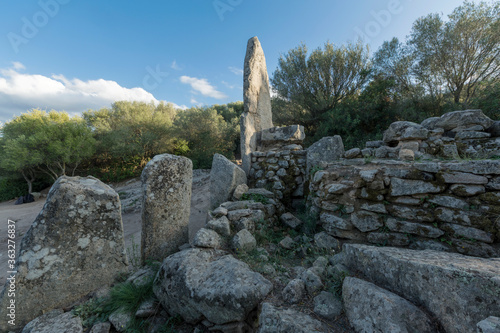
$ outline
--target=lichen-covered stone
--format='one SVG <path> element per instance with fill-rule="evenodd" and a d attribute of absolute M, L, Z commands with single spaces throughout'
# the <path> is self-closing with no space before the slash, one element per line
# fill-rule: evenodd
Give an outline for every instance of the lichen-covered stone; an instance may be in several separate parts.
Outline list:
<path fill-rule="evenodd" d="M 112 189 L 94 177 L 70 177 L 62 176 L 53 185 L 48 195 L 45 205 L 21 241 L 18 259 L 13 270 L 18 272 L 15 276 L 16 296 L 16 325 L 12 326 L 7 323 L 8 317 L 3 314 L 0 318 L 0 331 L 17 330 L 43 313 L 52 309 L 68 307 L 82 297 L 104 285 L 112 284 L 118 274 L 126 272 L 128 263 L 126 258 L 119 195 Z M 7 282 L 0 297 L 2 314 L 9 304 L 8 287 Z"/>
<path fill-rule="evenodd" d="M 43 316 L 39 319 L 40 318 L 35 319 L 37 323 L 30 323 L 23 329 L 22 333 L 52 333 L 59 332 L 64 333 L 68 332 L 75 333 L 83 333 L 83 329 L 82 322 L 79 316 L 75 316 L 71 311 L 59 315 L 54 317 L 50 316 Z"/>
<path fill-rule="evenodd" d="M 400 196 L 417 194 L 436 193 L 442 192 L 446 188 L 442 185 L 436 184 L 420 180 L 401 179 L 395 177 L 391 179 L 390 196 Z"/>
<path fill-rule="evenodd" d="M 453 333 L 474 332 L 478 322 L 489 316 L 500 313 L 500 304 L 498 300 L 500 296 L 500 266 L 496 260 L 469 257 L 458 254 L 426 250 L 422 251 L 385 247 L 381 248 L 372 246 L 345 244 L 344 249 L 346 257 L 345 263 L 349 268 L 358 270 L 371 281 L 382 287 L 392 291 L 405 298 L 423 306 L 438 320 L 446 332 Z"/>
<path fill-rule="evenodd" d="M 216 324 L 222 324 L 245 320 L 250 311 L 256 307 L 272 289 L 272 284 L 261 275 L 251 270 L 248 265 L 219 250 L 191 249 L 176 253 L 166 258 L 161 267 L 153 286 L 153 291 L 165 309 L 172 315 L 180 315 L 187 323 L 198 323 L 203 317 Z"/>
<path fill-rule="evenodd" d="M 194 247 L 207 248 L 220 248 L 221 246 L 221 238 L 217 232 L 211 229 L 202 228 L 197 231 L 195 235 L 192 243 Z"/>
<path fill-rule="evenodd" d="M 237 251 L 249 252 L 256 248 L 256 240 L 254 236 L 246 229 L 242 229 L 233 237 L 232 244 L 233 248 Z"/>
<path fill-rule="evenodd" d="M 467 238 L 482 241 L 488 243 L 493 243 L 494 237 L 492 234 L 485 231 L 470 227 L 455 224 L 447 223 L 443 223 L 441 228 L 450 232 L 453 234 Z"/>
<path fill-rule="evenodd" d="M 212 209 L 214 209 L 222 203 L 230 200 L 236 188 L 240 185 L 247 183 L 247 178 L 245 172 L 240 167 L 233 163 L 221 154 L 215 154 L 213 158 L 212 167 L 210 174 L 210 204 Z"/>
<path fill-rule="evenodd" d="M 303 222 L 292 214 L 288 212 L 283 214 L 280 217 L 280 221 L 285 225 L 293 229 L 296 229 L 303 224 Z"/>
<path fill-rule="evenodd" d="M 372 232 L 367 235 L 367 240 L 369 243 L 386 246 L 386 245 L 391 246 L 405 246 L 409 245 L 410 241 L 407 235 L 399 233 L 383 232 Z"/>
<path fill-rule="evenodd" d="M 442 176 L 443 180 L 447 183 L 458 184 L 479 184 L 479 185 L 488 183 L 488 178 L 481 176 L 475 175 L 470 173 L 456 172 L 446 172 L 442 174 Z"/>
<path fill-rule="evenodd" d="M 306 174 L 309 174 L 311 169 L 315 166 L 320 166 L 324 164 L 338 160 L 343 157 L 344 153 L 344 147 L 342 139 L 340 136 L 337 135 L 332 137 L 325 137 L 316 142 L 310 146 L 307 150 L 307 165 Z"/>
<path fill-rule="evenodd" d="M 327 332 L 328 328 L 326 327 L 319 321 L 306 314 L 297 311 L 293 309 L 284 309 L 275 307 L 269 303 L 263 303 L 259 317 L 259 325 L 257 333 L 297 333 L 320 332 Z"/>
<path fill-rule="evenodd" d="M 315 246 L 321 249 L 327 249 L 340 250 L 340 244 L 338 240 L 324 232 L 321 232 L 314 235 L 314 240 Z"/>
<path fill-rule="evenodd" d="M 450 112 L 446 113 L 440 117 L 440 119 L 435 122 L 432 128 L 442 128 L 446 131 L 448 131 L 458 127 L 468 127 L 476 125 L 480 125 L 484 128 L 488 128 L 493 125 L 493 121 L 488 117 L 480 110 L 465 110 L 463 111 L 458 111 Z"/>
<path fill-rule="evenodd" d="M 333 320 L 342 314 L 343 308 L 342 302 L 333 295 L 332 293 L 328 292 L 322 291 L 319 295 L 314 298 L 314 312 L 320 316 L 328 320 Z"/>
<path fill-rule="evenodd" d="M 284 301 L 290 304 L 294 304 L 300 302 L 305 295 L 305 286 L 304 282 L 300 279 L 292 279 L 283 290 L 282 293 L 282 297 Z"/>
<path fill-rule="evenodd" d="M 500 317 L 491 316 L 481 321 L 477 324 L 477 333 L 500 333 Z"/>
<path fill-rule="evenodd" d="M 320 214 L 320 220 L 322 224 L 324 229 L 328 232 L 331 228 L 336 228 L 344 230 L 350 230 L 354 229 L 352 223 L 348 220 L 342 218 L 330 213 L 324 212 Z"/>
<path fill-rule="evenodd" d="M 473 196 L 484 193 L 485 191 L 485 187 L 481 185 L 474 185 L 458 184 L 454 184 L 450 186 L 450 189 L 452 193 L 458 196 L 466 197 Z"/>
<path fill-rule="evenodd" d="M 206 227 L 213 230 L 222 236 L 226 237 L 230 236 L 231 232 L 230 223 L 226 216 L 223 216 L 217 219 L 213 220 L 212 220 L 207 223 Z"/>
<path fill-rule="evenodd" d="M 373 231 L 383 226 L 383 221 L 382 217 L 377 214 L 372 212 L 363 211 L 359 211 L 351 214 L 351 221 L 354 226 L 359 230 L 363 232 Z"/>
<path fill-rule="evenodd" d="M 143 262 L 147 259 L 161 260 L 168 255 L 177 251 L 178 247 L 188 242 L 188 228 L 191 200 L 192 174 L 192 163 L 190 159 L 183 157 L 167 154 L 155 156 L 146 166 L 141 175 L 143 195 L 142 216 L 141 254 Z"/>
<path fill-rule="evenodd" d="M 300 125 L 290 125 L 292 126 L 280 127 L 273 127 L 261 130 L 261 140 L 262 144 L 267 144 L 275 142 L 279 142 L 283 143 L 290 142 L 299 142 L 305 140 L 305 134 L 304 127 Z"/>
<path fill-rule="evenodd" d="M 434 238 L 441 237 L 445 232 L 439 229 L 433 226 L 420 223 L 411 222 L 405 221 L 399 221 L 393 218 L 389 218 L 386 222 L 386 226 L 392 231 L 403 233 L 413 234 L 418 235 L 423 237 Z"/>
<path fill-rule="evenodd" d="M 416 306 L 403 298 L 373 284 L 354 277 L 345 277 L 342 288 L 342 296 L 345 308 L 345 311 L 350 323 L 357 332 L 393 332 L 410 333 L 414 332 L 429 333 L 437 332 L 428 316 Z"/>

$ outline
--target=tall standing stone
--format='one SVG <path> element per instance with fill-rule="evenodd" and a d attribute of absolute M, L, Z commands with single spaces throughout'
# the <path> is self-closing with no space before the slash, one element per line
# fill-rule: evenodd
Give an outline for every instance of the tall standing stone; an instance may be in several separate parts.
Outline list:
<path fill-rule="evenodd" d="M 269 81 L 264 53 L 260 43 L 256 36 L 248 40 L 244 66 L 244 112 L 241 117 L 240 121 L 241 135 L 241 150 L 243 169 L 248 175 L 251 163 L 251 152 L 256 150 L 258 142 L 258 132 L 273 127 L 272 121 L 271 102 Z"/>
<path fill-rule="evenodd" d="M 93 177 L 69 177 L 63 176 L 56 181 L 49 192 L 45 205 L 20 243 L 20 250 L 16 266 L 10 270 L 17 271 L 13 285 L 8 280 L 0 297 L 0 332 L 17 331 L 33 319 L 52 309 L 68 307 L 87 294 L 105 285 L 112 284 L 119 273 L 126 273 L 128 265 L 125 250 L 119 195 L 108 186 Z M 7 323 L 7 308 L 11 303 L 15 299 L 15 327 Z M 14 297 L 11 293 L 11 286 L 15 286 Z"/>
<path fill-rule="evenodd" d="M 190 212 L 192 177 L 192 161 L 188 158 L 167 154 L 155 156 L 146 166 L 141 175 L 143 195 L 142 218 L 141 255 L 143 263 L 146 259 L 162 260 L 167 256 L 178 251 L 179 246 L 189 242 L 188 227 Z"/>

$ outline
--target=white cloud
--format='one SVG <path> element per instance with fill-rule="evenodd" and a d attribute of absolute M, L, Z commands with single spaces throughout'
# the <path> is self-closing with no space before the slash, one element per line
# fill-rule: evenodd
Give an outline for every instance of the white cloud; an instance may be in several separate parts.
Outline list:
<path fill-rule="evenodd" d="M 181 70 L 181 68 L 176 62 L 176 60 L 174 60 L 171 65 L 171 68 L 175 70 Z"/>
<path fill-rule="evenodd" d="M 230 67 L 227 68 L 234 74 L 237 75 L 243 75 L 243 70 L 239 68 L 230 66 Z"/>
<path fill-rule="evenodd" d="M 12 62 L 13 68 L 16 70 L 20 70 L 25 69 L 25 67 L 22 63 L 18 62 Z"/>
<path fill-rule="evenodd" d="M 233 89 L 237 86 L 233 85 L 232 85 L 226 82 L 226 81 L 222 81 L 220 82 L 226 86 L 226 87 L 230 89 Z"/>
<path fill-rule="evenodd" d="M 101 79 L 84 81 L 77 79 L 68 79 L 62 75 L 53 75 L 49 77 L 36 74 L 26 74 L 18 72 L 25 67 L 20 63 L 13 63 L 13 68 L 0 69 L 0 120 L 4 122 L 21 113 L 36 108 L 51 110 L 66 111 L 70 113 L 79 113 L 88 109 L 98 109 L 102 107 L 109 107 L 113 102 L 122 100 L 160 103 L 153 95 L 142 88 L 124 88 L 114 81 Z M 179 108 L 186 108 L 185 104 L 180 106 L 173 104 Z"/>
<path fill-rule="evenodd" d="M 199 104 L 199 103 L 196 99 L 192 98 L 190 100 L 191 105 L 192 104 Z"/>
<path fill-rule="evenodd" d="M 224 93 L 217 91 L 215 87 L 210 84 L 206 79 L 200 79 L 192 77 L 185 76 L 181 76 L 180 79 L 181 83 L 189 84 L 194 91 L 200 93 L 205 96 L 211 97 L 217 99 L 223 99 L 228 97 Z"/>

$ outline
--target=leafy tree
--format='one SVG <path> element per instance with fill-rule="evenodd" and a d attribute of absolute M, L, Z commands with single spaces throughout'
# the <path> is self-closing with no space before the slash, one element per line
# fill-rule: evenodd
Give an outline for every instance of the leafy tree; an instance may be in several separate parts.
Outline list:
<path fill-rule="evenodd" d="M 21 115 L 8 122 L 1 128 L 3 149 L 1 150 L 2 156 L 0 165 L 3 169 L 21 173 L 28 184 L 28 192 L 32 192 L 32 185 L 36 177 L 37 172 L 44 172 L 54 180 L 70 171 L 72 176 L 82 160 L 92 155 L 95 149 L 95 143 L 91 131 L 80 117 L 69 117 L 68 113 L 55 111 L 47 112 L 35 109 L 30 112 Z"/>
<path fill-rule="evenodd" d="M 415 71 L 420 80 L 424 81 L 432 91 L 442 83 L 446 86 L 453 96 L 453 101 L 457 104 L 461 102 L 467 105 L 475 93 L 479 83 L 499 76 L 500 69 L 500 6 L 498 2 L 491 5 L 484 2 L 476 3 L 465 1 L 462 6 L 457 7 L 446 22 L 437 14 L 431 14 L 419 19 L 414 23 L 411 33 L 409 43 L 413 48 L 413 52 L 417 61 Z"/>
<path fill-rule="evenodd" d="M 371 67 L 368 55 L 368 49 L 359 43 L 336 47 L 329 42 L 324 45 L 324 49 L 319 48 L 315 50 L 307 57 L 307 47 L 303 44 L 291 50 L 284 56 L 280 57 L 277 68 L 271 80 L 274 89 L 280 98 L 297 105 L 301 107 L 304 112 L 300 122 L 313 131 L 324 113 L 335 108 L 339 102 L 358 93 L 368 80 Z"/>

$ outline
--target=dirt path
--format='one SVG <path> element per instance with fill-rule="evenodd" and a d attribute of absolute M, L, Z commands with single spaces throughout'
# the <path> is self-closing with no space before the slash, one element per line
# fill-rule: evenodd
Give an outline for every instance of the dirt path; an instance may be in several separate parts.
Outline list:
<path fill-rule="evenodd" d="M 141 220 L 141 184 L 140 179 L 136 178 L 129 181 L 111 185 L 120 196 L 122 204 L 122 216 L 127 253 L 132 260 L 137 260 L 140 256 L 141 229 L 142 225 Z M 6 281 L 7 269 L 7 223 L 8 219 L 16 221 L 16 246 L 18 250 L 22 237 L 27 231 L 45 204 L 45 198 L 41 198 L 35 202 L 21 205 L 14 205 L 15 200 L 0 203 L 0 291 Z M 209 206 L 209 170 L 193 170 L 193 182 L 191 204 L 191 212 L 189 226 L 189 234 L 191 239 L 199 228 L 204 225 L 207 211 Z"/>

